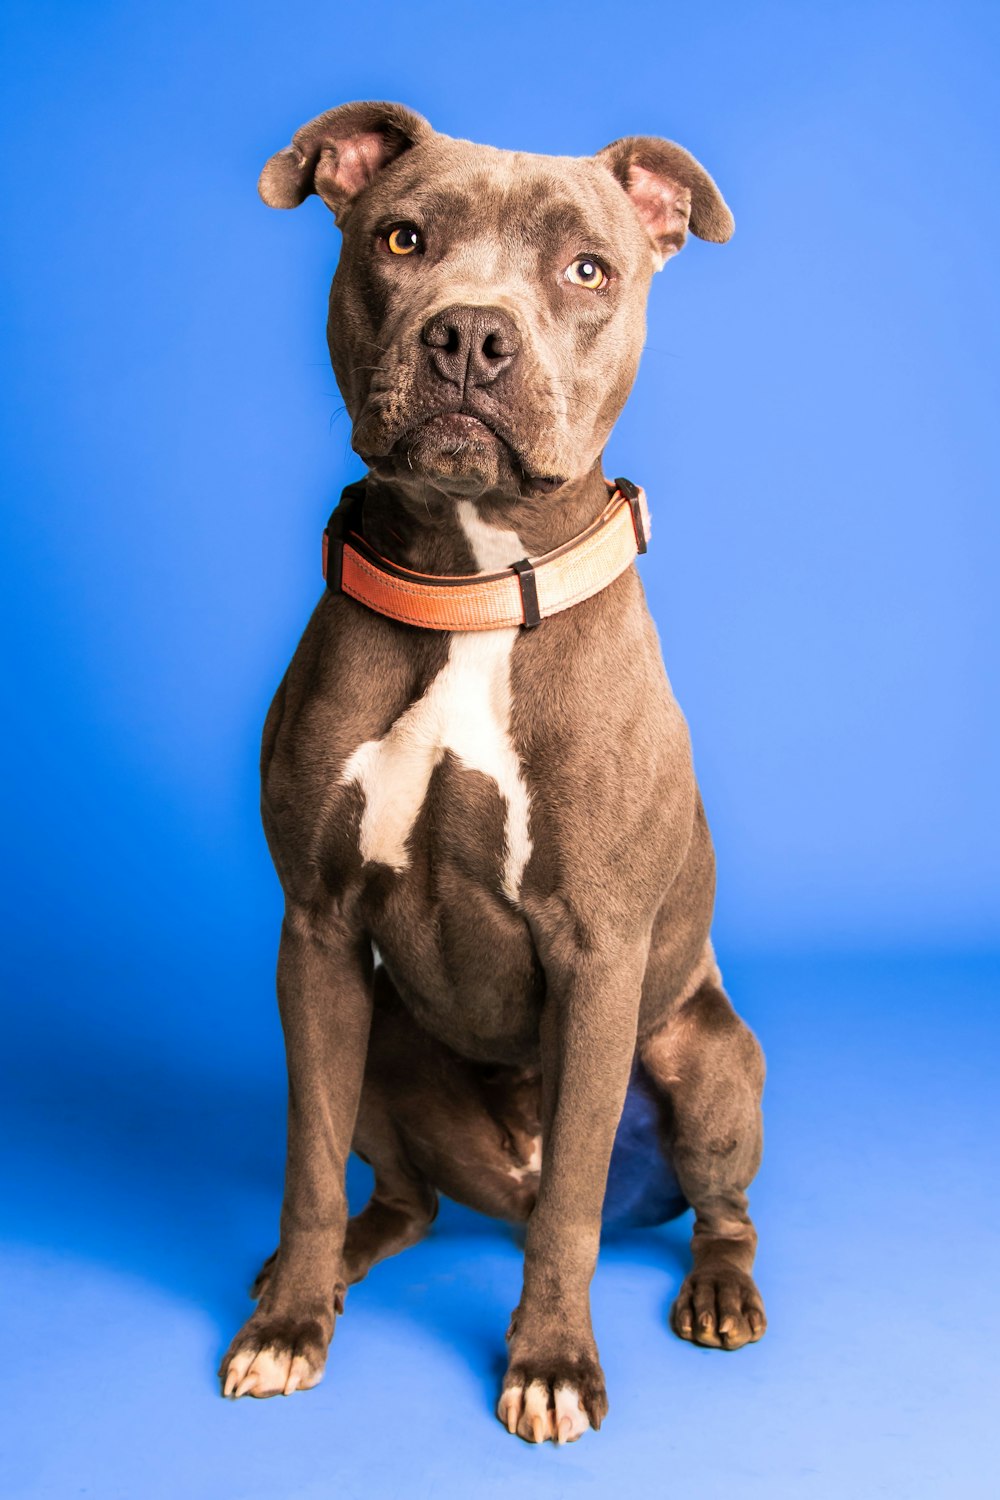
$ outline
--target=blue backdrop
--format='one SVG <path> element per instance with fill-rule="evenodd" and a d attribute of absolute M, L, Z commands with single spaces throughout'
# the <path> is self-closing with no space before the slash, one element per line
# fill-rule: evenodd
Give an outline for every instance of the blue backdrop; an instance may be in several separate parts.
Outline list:
<path fill-rule="evenodd" d="M 23 1274 L 21 1347 L 39 1348 L 13 1456 L 16 1493 L 62 1495 L 88 1480 L 95 1423 L 107 1464 L 91 1493 L 135 1495 L 142 1455 L 183 1388 L 188 1436 L 162 1456 L 164 1493 L 209 1494 L 208 1451 L 236 1464 L 253 1440 L 261 1493 L 326 1494 L 279 1464 L 311 1441 L 310 1410 L 339 1412 L 333 1376 L 288 1419 L 212 1405 L 210 1367 L 244 1312 L 238 1288 L 270 1245 L 280 1181 L 281 1050 L 271 991 L 280 900 L 256 817 L 256 755 L 262 717 L 319 589 L 319 535 L 333 496 L 359 471 L 324 346 L 325 299 L 339 237 L 318 199 L 291 215 L 266 211 L 254 192 L 259 166 L 308 117 L 349 98 L 401 99 L 445 132 L 519 149 L 584 155 L 630 132 L 674 137 L 706 163 L 735 211 L 737 235 L 725 248 L 692 242 L 653 284 L 647 354 L 606 464 L 648 487 L 656 534 L 642 571 L 675 688 L 687 713 L 720 863 L 717 945 L 745 990 L 735 998 L 788 1067 L 774 1100 L 799 1138 L 827 1073 L 873 1085 L 853 1129 L 876 1117 L 886 1077 L 856 1027 L 887 1027 L 877 1046 L 908 1073 L 893 1119 L 929 1108 L 920 1069 L 954 1045 L 957 1069 L 936 1105 L 966 1142 L 928 1171 L 952 1183 L 983 1101 L 997 1030 L 988 1010 L 998 929 L 997 491 L 998 7 L 965 3 L 536 5 L 188 3 L 10 3 L 4 7 L 3 406 L 6 922 L 13 1145 L 12 1258 Z M 470 1493 L 443 1461 L 448 1427 L 500 1488 L 535 1472 L 568 1494 L 614 1452 L 612 1432 L 527 1468 L 482 1419 L 495 1375 L 479 1345 L 460 1359 L 474 1394 L 418 1421 L 421 1464 L 384 1472 L 383 1493 Z M 843 1448 L 787 1434 L 744 1466 L 717 1468 L 763 1494 L 844 1492 Z M 802 1372 L 794 1359 L 747 1352 L 745 1386 L 649 1326 L 635 1337 L 668 1348 L 672 1381 L 705 1370 L 701 1410 L 760 1398 Z M 879 1412 L 869 1458 L 891 1477 L 919 1440 L 946 1450 L 904 1388 L 896 1416 Z M 458 1214 L 437 1277 L 480 1276 L 506 1244 Z M 399 1300 L 412 1292 L 427 1246 L 385 1273 L 375 1319 L 393 1350 Z M 697 1455 L 662 1446 L 653 1417 L 620 1451 L 693 1480 Z M 150 1404 L 125 1420 L 114 1373 L 139 1339 Z M 418 1374 L 427 1348 L 411 1328 L 416 1352 L 400 1390 L 403 1427 L 436 1404 Z M 62 1445 L 40 1439 L 68 1386 L 91 1391 Z M 769 1183 L 775 1224 L 801 1176 L 791 1156 Z M 354 1423 L 385 1422 L 386 1404 L 359 1377 Z M 914 1193 L 905 1210 L 932 1212 L 912 1164 L 919 1147 L 899 1137 Z M 825 1173 L 840 1161 L 829 1121 L 820 1132 Z M 53 1343 L 67 1341 L 74 1379 L 51 1368 Z M 190 1342 L 164 1354 L 182 1302 Z M 516 1254 L 504 1268 L 506 1309 L 516 1295 Z M 848 1435 L 871 1416 L 857 1401 L 844 1419 Z M 446 1360 L 450 1325 L 439 1325 L 434 1360 Z M 248 1470 L 228 1492 L 258 1494 Z M 474 1249 L 458 1274 L 455 1245 Z"/>

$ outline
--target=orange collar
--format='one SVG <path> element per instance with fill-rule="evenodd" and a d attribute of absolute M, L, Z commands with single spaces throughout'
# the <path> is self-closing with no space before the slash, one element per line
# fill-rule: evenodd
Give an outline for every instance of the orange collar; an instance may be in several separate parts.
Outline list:
<path fill-rule="evenodd" d="M 410 625 L 445 631 L 471 631 L 538 625 L 542 619 L 564 610 L 602 591 L 630 565 L 638 553 L 647 551 L 649 514 L 644 491 L 624 478 L 606 482 L 612 492 L 608 505 L 594 523 L 568 542 L 535 559 L 526 558 L 501 571 L 461 575 L 428 575 L 410 570 L 383 558 L 361 535 L 361 489 L 346 512 L 335 513 L 323 534 L 323 573 L 330 591 L 346 593 L 373 611 Z"/>

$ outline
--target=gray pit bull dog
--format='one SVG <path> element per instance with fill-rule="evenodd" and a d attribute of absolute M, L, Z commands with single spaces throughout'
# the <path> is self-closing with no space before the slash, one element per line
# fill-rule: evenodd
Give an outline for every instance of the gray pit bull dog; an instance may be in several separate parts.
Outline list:
<path fill-rule="evenodd" d="M 507 1430 L 531 1441 L 571 1441 L 602 1421 L 607 1405 L 588 1299 L 606 1202 L 624 1193 L 631 1222 L 657 1222 L 694 1207 L 693 1262 L 671 1313 L 676 1333 L 700 1344 L 731 1350 L 762 1337 L 766 1316 L 751 1273 L 756 1241 L 745 1194 L 760 1161 L 763 1054 L 725 995 L 709 938 L 715 867 L 683 717 L 670 690 L 636 570 L 630 564 L 601 590 L 530 628 L 435 630 L 397 620 L 329 588 L 314 612 L 266 720 L 262 749 L 263 821 L 286 899 L 277 978 L 289 1078 L 287 1169 L 279 1245 L 255 1281 L 256 1310 L 231 1344 L 219 1371 L 227 1396 L 288 1394 L 319 1382 L 344 1293 L 379 1260 L 420 1240 L 434 1217 L 439 1191 L 488 1214 L 526 1224 L 523 1290 L 508 1331 L 509 1363 L 497 1409 Z M 685 150 L 659 138 L 628 137 L 583 160 L 508 152 L 449 138 L 399 104 L 353 103 L 318 117 L 265 165 L 259 190 L 268 205 L 289 209 L 316 192 L 335 214 L 344 241 L 329 300 L 329 350 L 368 477 L 347 493 L 363 541 L 392 567 L 435 577 L 501 572 L 573 541 L 609 504 L 601 453 L 638 370 L 650 277 L 686 239 L 728 240 L 733 220 L 712 179 Z M 348 1219 L 344 1169 L 352 1148 L 374 1168 L 374 1193 L 363 1213 Z"/>

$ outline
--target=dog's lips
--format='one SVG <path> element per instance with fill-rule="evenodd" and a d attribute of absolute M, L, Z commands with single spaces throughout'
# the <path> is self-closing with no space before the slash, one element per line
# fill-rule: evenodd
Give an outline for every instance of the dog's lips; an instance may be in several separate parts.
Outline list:
<path fill-rule="evenodd" d="M 486 417 L 470 411 L 447 410 L 434 413 L 423 419 L 417 427 L 408 434 L 407 447 L 427 434 L 437 442 L 451 440 L 455 442 L 455 455 L 468 444 L 494 444 L 506 450 L 526 484 L 540 493 L 549 494 L 566 482 L 565 476 L 536 475 L 526 467 L 524 456 L 509 434 L 499 424 L 495 425 Z"/>
<path fill-rule="evenodd" d="M 421 423 L 418 432 L 421 436 L 433 429 L 434 437 L 454 437 L 457 443 L 488 440 L 490 442 L 505 441 L 486 422 L 473 414 L 455 411 L 435 413 Z"/>

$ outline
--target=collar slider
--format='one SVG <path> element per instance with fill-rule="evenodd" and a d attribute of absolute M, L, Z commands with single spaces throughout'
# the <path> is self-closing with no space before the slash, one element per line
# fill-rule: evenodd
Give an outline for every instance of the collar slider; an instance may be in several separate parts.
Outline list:
<path fill-rule="evenodd" d="M 527 557 L 512 564 L 518 579 L 524 616 L 524 627 L 536 627 L 542 621 L 539 607 L 534 567 Z"/>
<path fill-rule="evenodd" d="M 614 480 L 615 486 L 627 500 L 630 507 L 636 536 L 637 550 L 638 554 L 645 554 L 648 549 L 648 530 L 643 503 L 644 497 L 643 492 L 627 478 L 619 477 Z"/>

